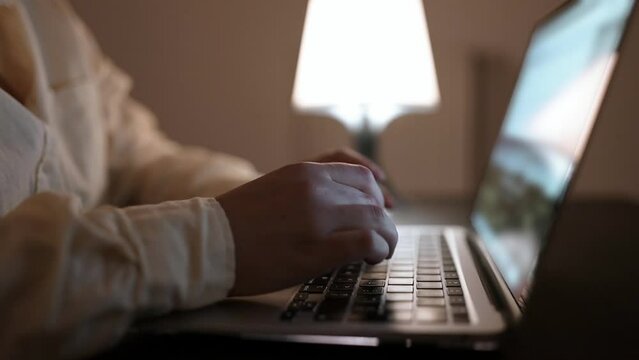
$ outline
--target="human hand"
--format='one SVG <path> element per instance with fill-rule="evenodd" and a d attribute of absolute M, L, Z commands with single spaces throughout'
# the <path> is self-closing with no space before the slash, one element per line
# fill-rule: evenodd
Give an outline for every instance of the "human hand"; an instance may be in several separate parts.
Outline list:
<path fill-rule="evenodd" d="M 342 148 L 321 155 L 311 161 L 322 163 L 345 163 L 358 165 L 362 165 L 370 170 L 380 185 L 384 198 L 384 206 L 388 208 L 392 208 L 394 203 L 393 197 L 388 189 L 384 184 L 387 178 L 385 173 L 381 168 L 381 167 L 374 162 L 363 155 L 349 148 Z"/>
<path fill-rule="evenodd" d="M 229 220 L 235 242 L 236 282 L 229 295 L 235 296 L 262 293 L 280 289 L 297 284 L 346 263 L 363 260 L 375 264 L 392 255 L 398 238 L 396 227 L 384 209 L 383 195 L 371 171 L 363 166 L 338 163 L 302 163 L 284 167 L 235 189 L 217 198 Z"/>

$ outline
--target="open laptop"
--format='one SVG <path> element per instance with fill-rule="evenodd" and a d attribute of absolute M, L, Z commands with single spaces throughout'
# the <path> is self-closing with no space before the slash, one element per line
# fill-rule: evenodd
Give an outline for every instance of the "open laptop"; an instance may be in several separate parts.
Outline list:
<path fill-rule="evenodd" d="M 364 345 L 376 345 L 383 341 L 426 342 L 447 345 L 481 346 L 489 344 L 515 322 L 523 313 L 537 262 L 587 143 L 618 58 L 620 45 L 635 4 L 635 0 L 579 0 L 566 3 L 538 24 L 533 33 L 513 96 L 483 179 L 477 193 L 471 219 L 472 229 L 456 226 L 434 227 L 414 225 L 398 227 L 400 239 L 394 258 L 376 265 L 348 264 L 293 288 L 261 296 L 230 299 L 201 310 L 179 314 L 141 325 L 141 329 L 165 332 L 189 331 L 304 342 Z"/>

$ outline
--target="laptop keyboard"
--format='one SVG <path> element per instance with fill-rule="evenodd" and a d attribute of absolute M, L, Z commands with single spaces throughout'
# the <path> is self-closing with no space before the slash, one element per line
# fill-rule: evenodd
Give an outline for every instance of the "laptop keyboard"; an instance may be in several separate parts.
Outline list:
<path fill-rule="evenodd" d="M 455 323 L 464 324 L 469 322 L 469 318 L 464 295 L 455 264 L 443 236 L 429 234 L 416 237 L 403 237 L 392 259 L 375 265 L 370 265 L 363 263 L 352 263 L 306 282 L 295 295 L 281 316 L 282 321 L 294 321 L 301 317 L 310 317 L 316 321 L 380 321 L 428 324 Z"/>

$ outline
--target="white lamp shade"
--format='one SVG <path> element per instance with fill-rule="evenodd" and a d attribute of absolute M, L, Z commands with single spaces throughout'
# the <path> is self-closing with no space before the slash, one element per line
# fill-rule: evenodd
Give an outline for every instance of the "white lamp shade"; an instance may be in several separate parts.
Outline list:
<path fill-rule="evenodd" d="M 421 0 L 309 0 L 292 99 L 293 106 L 297 111 L 327 113 L 335 116 L 351 129 L 359 129 L 366 120 L 372 128 L 381 129 L 395 117 L 406 112 L 430 112 L 440 103 L 440 95 L 425 14 Z"/>

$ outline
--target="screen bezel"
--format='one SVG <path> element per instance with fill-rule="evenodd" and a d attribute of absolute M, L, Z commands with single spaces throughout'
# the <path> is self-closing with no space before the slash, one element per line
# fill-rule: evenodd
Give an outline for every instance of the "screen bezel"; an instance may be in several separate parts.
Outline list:
<path fill-rule="evenodd" d="M 582 168 L 583 159 L 587 156 L 590 148 L 591 140 L 597 128 L 600 116 L 607 103 L 609 90 L 617 75 L 621 54 L 625 51 L 626 41 L 629 28 L 634 21 L 639 0 L 634 1 L 623 29 L 616 51 L 618 55 L 617 62 L 614 66 L 599 106 L 593 112 L 594 121 L 584 147 L 582 154 L 573 164 L 572 174 L 568 174 L 565 189 L 557 198 L 552 207 L 551 214 L 551 223 L 545 235 L 545 240 L 537 256 L 537 262 L 532 271 L 533 279 L 541 261 L 544 258 L 557 224 L 560 218 L 562 206 L 566 203 L 567 196 L 573 191 L 575 180 L 579 175 Z M 540 19 L 534 26 L 528 38 L 526 50 L 519 64 L 519 71 L 516 82 L 512 88 L 508 104 L 502 117 L 502 121 L 499 132 L 493 143 L 489 157 L 483 166 L 481 179 L 477 184 L 474 193 L 469 221 L 475 234 L 483 242 L 472 220 L 472 216 L 475 212 L 480 191 L 485 180 L 493 152 L 499 141 L 504 130 L 506 117 L 510 108 L 517 88 L 521 79 L 521 74 L 534 36 L 540 28 L 560 14 L 569 7 L 574 5 L 579 0 L 566 0 Z M 525 309 L 527 298 L 516 296 L 509 285 L 505 283 L 510 295 L 522 311 Z M 495 265 L 496 275 L 505 282 L 503 275 L 499 267 Z M 485 255 L 491 257 L 491 261 L 495 261 L 487 250 Z M 534 284 L 534 279 L 528 286 L 529 290 Z"/>

